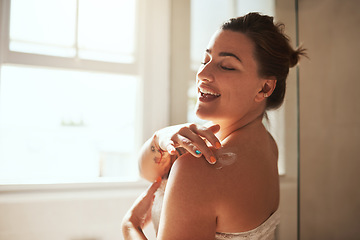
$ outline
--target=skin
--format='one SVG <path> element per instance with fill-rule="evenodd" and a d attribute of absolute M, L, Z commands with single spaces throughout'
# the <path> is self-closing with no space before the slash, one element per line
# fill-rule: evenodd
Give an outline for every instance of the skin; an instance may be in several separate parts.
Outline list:
<path fill-rule="evenodd" d="M 140 160 L 140 168 L 143 176 L 152 182 L 159 176 L 166 176 L 171 169 L 165 193 L 164 202 L 157 239 L 213 239 L 216 232 L 241 232 L 254 229 L 267 219 L 278 208 L 279 200 L 279 183 L 277 165 L 278 153 L 276 143 L 262 124 L 262 117 L 265 110 L 266 97 L 264 93 L 270 96 L 276 85 L 276 80 L 272 78 L 262 78 L 257 74 L 258 66 L 253 54 L 254 46 L 251 40 L 244 34 L 227 30 L 217 31 L 210 42 L 204 55 L 204 61 L 197 74 L 197 81 L 199 96 L 196 112 L 199 117 L 211 121 L 212 125 L 205 127 L 192 124 L 163 129 L 155 135 L 153 139 L 144 145 L 143 154 Z M 230 152 L 237 156 L 236 161 L 229 167 L 224 167 L 218 170 L 216 164 L 208 164 L 209 159 L 216 156 L 219 146 L 222 152 Z M 152 144 L 156 144 L 168 154 L 164 159 L 164 165 L 154 164 L 150 157 Z M 174 161 L 176 156 L 172 148 L 180 147 L 188 151 Z M 205 100 L 200 94 L 205 91 L 214 93 L 218 97 Z M 145 211 L 135 214 L 146 216 Z M 202 155 L 196 154 L 195 150 L 200 150 Z M 135 223 L 134 229 L 142 227 Z M 199 161 L 198 158 L 204 158 L 208 161 Z M 222 143 L 220 147 L 216 142 Z"/>
<path fill-rule="evenodd" d="M 214 35 L 204 56 L 204 61 L 197 74 L 197 85 L 206 89 L 210 89 L 222 95 L 217 99 L 209 103 L 203 103 L 197 100 L 196 113 L 198 117 L 209 120 L 220 125 L 222 129 L 218 135 L 222 140 L 231 133 L 262 116 L 265 109 L 265 101 L 263 89 L 270 86 L 268 93 L 269 96 L 275 87 L 276 82 L 272 79 L 264 79 L 259 77 L 257 73 L 258 67 L 253 55 L 254 46 L 251 40 L 241 33 L 230 31 L 219 31 Z"/>
<path fill-rule="evenodd" d="M 123 219 L 122 226 L 122 231 L 125 239 L 147 239 L 142 230 L 144 226 L 150 222 L 151 218 L 150 210 L 153 202 L 155 192 L 159 187 L 161 183 L 161 178 L 155 181 L 144 193 L 137 198 L 133 205 L 127 213 Z"/>

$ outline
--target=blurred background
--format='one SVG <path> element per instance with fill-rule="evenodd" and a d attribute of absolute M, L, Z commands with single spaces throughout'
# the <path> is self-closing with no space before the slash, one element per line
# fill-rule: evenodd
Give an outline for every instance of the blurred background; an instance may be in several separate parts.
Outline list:
<path fill-rule="evenodd" d="M 277 231 L 277 239 L 359 239 L 360 197 L 359 183 L 360 155 L 360 103 L 356 96 L 360 85 L 355 71 L 360 63 L 359 27 L 360 23 L 360 1 L 352 0 L 96 0 L 0 0 L 0 240 L 109 240 L 122 239 L 120 224 L 122 217 L 135 199 L 150 184 L 138 177 L 136 155 L 143 142 L 157 130 L 168 125 L 189 122 L 202 122 L 193 113 L 196 94 L 195 75 L 210 37 L 226 19 L 254 11 L 274 16 L 276 21 L 285 23 L 285 30 L 294 47 L 301 44 L 308 49 L 309 59 L 302 59 L 300 65 L 290 71 L 286 100 L 280 109 L 270 112 L 267 126 L 278 142 L 280 154 L 279 165 L 281 185 L 281 223 Z M 155 239 L 151 224 L 145 229 L 149 239 Z"/>

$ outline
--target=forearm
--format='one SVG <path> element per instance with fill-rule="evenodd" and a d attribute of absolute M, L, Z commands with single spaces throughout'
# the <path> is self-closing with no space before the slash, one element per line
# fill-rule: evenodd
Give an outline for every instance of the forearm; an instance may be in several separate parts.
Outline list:
<path fill-rule="evenodd" d="M 162 150 L 156 142 L 156 136 L 154 135 L 147 141 L 146 141 L 142 147 L 140 155 L 138 162 L 140 175 L 144 178 L 152 182 L 158 178 L 159 176 L 162 177 L 168 174 L 171 166 L 171 160 L 172 156 L 168 153 Z"/>
<path fill-rule="evenodd" d="M 160 187 L 161 183 L 161 179 L 158 179 L 154 182 L 153 182 L 147 190 L 137 198 L 132 206 L 127 212 L 124 217 L 121 223 L 123 236 L 125 240 L 142 240 L 147 239 L 142 230 L 151 220 L 151 207 L 153 203 L 155 191 Z"/>

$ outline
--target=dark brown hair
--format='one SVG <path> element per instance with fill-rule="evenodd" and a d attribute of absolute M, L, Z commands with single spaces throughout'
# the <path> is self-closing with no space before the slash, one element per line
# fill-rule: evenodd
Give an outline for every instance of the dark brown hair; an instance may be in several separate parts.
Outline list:
<path fill-rule="evenodd" d="M 305 49 L 301 48 L 294 49 L 290 46 L 289 39 L 283 32 L 284 26 L 282 23 L 275 24 L 272 17 L 266 15 L 262 15 L 258 13 L 250 13 L 244 16 L 230 19 L 221 26 L 221 30 L 229 30 L 243 33 L 252 40 L 255 46 L 254 55 L 258 65 L 258 73 L 260 77 L 275 77 L 277 81 L 276 87 L 273 93 L 267 98 L 266 109 L 276 109 L 283 103 L 286 89 L 286 79 L 289 72 L 289 68 L 294 67 L 298 62 L 301 55 L 305 55 Z"/>

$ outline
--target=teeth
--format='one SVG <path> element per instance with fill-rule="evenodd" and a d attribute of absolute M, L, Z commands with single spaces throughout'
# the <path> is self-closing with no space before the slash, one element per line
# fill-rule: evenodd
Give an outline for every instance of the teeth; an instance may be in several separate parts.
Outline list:
<path fill-rule="evenodd" d="M 213 92 L 210 91 L 205 89 L 199 88 L 201 93 L 205 94 L 209 94 L 215 96 L 220 96 L 220 94 Z"/>

